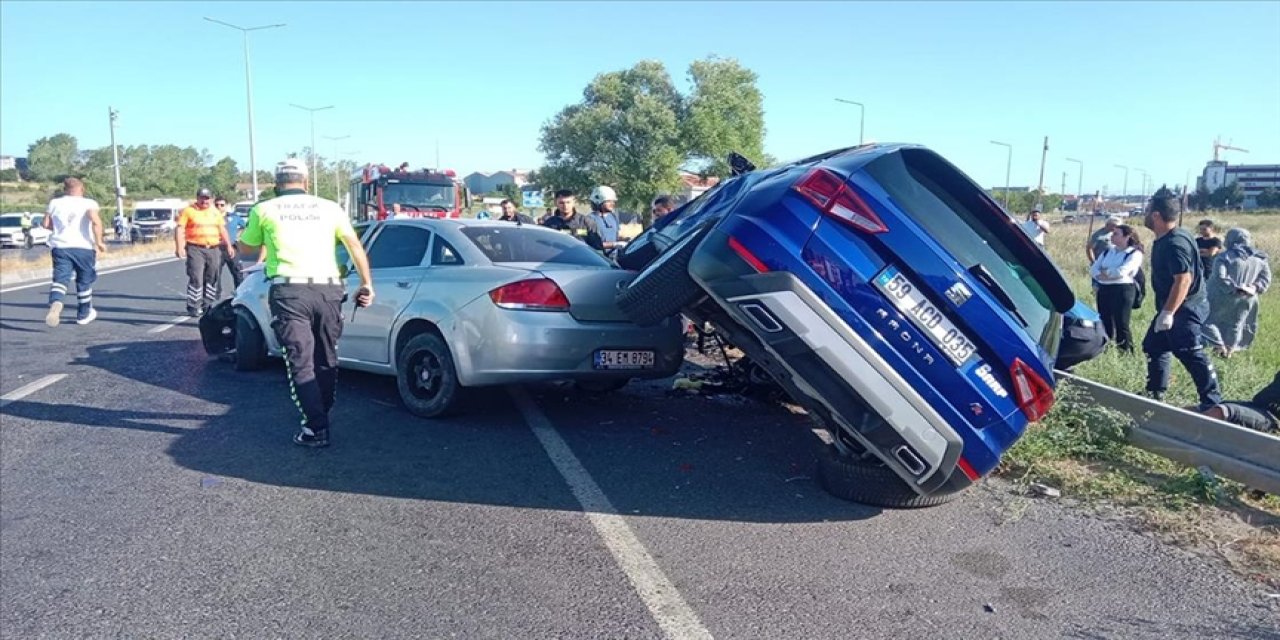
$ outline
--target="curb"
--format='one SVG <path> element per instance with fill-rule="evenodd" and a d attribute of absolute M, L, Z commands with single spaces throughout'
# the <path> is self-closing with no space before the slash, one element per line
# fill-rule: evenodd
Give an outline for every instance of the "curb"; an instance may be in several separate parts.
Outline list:
<path fill-rule="evenodd" d="M 52 266 L 48 264 L 42 264 L 39 268 L 13 269 L 7 269 L 0 273 L 0 286 L 21 285 L 50 279 Z M 166 253 L 160 253 L 114 257 L 109 256 L 97 262 L 96 267 L 99 271 L 116 267 L 127 266 L 152 262 L 158 263 L 174 258 L 170 256 L 166 257 Z"/>

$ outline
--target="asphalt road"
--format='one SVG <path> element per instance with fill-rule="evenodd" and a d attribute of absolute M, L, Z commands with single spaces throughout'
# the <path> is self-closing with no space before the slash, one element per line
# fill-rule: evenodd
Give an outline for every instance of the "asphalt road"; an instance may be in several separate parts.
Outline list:
<path fill-rule="evenodd" d="M 303 451 L 288 442 L 298 422 L 281 365 L 244 375 L 204 355 L 193 322 L 178 323 L 185 283 L 178 261 L 102 275 L 94 291 L 101 317 L 91 325 L 44 326 L 46 286 L 0 290 L 0 634 L 7 638 L 129 637 L 626 638 L 1280 638 L 1280 603 L 1224 567 L 1062 505 L 1019 497 L 1005 483 L 989 482 L 951 504 L 924 511 L 882 511 L 832 499 L 814 481 L 813 435 L 806 420 L 776 406 L 741 399 L 668 397 L 669 382 L 633 385 L 615 395 L 592 399 L 554 388 L 479 390 L 460 417 L 428 422 L 404 412 L 389 378 L 342 373 L 331 449 Z"/>

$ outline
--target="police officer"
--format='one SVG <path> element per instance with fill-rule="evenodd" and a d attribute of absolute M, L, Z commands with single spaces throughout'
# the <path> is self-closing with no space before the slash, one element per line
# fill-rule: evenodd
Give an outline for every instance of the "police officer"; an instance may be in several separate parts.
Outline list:
<path fill-rule="evenodd" d="M 188 279 L 186 308 L 189 316 L 198 316 L 213 306 L 218 297 L 219 280 L 225 251 L 234 257 L 235 252 L 225 228 L 223 214 L 210 204 L 214 194 L 207 188 L 200 188 L 196 195 L 196 202 L 181 211 L 175 227 L 175 256 L 185 260 Z"/>
<path fill-rule="evenodd" d="M 335 240 L 341 240 L 355 264 L 362 284 L 356 293 L 356 306 L 371 305 L 374 295 L 366 254 L 345 212 L 334 202 L 307 194 L 307 170 L 305 162 L 291 158 L 276 165 L 276 197 L 253 206 L 239 242 L 243 251 L 253 251 L 264 244 L 268 252 L 264 273 L 271 283 L 268 299 L 272 315 L 272 326 L 283 349 L 293 397 L 303 416 L 301 430 L 293 439 L 298 446 L 320 447 L 329 446 L 329 412 L 335 400 L 337 367 L 337 344 L 342 328 L 341 305 L 345 296 L 334 250 Z"/>

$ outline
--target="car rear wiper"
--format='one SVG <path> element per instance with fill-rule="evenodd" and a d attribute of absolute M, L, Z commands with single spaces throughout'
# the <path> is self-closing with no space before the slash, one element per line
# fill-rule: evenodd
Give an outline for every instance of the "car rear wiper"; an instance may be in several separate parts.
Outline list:
<path fill-rule="evenodd" d="M 995 296 L 1015 317 L 1024 327 L 1028 327 L 1029 323 L 1019 312 L 1015 302 L 1005 289 L 998 283 L 994 277 L 986 267 L 980 263 L 970 266 L 968 271 L 984 284 Z"/>

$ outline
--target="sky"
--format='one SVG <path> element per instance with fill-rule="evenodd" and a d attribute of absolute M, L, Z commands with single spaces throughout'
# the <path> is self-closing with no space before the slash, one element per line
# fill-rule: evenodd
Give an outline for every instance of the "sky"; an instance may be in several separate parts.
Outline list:
<path fill-rule="evenodd" d="M 1075 193 L 1082 160 L 1084 192 L 1120 192 L 1128 165 L 1128 193 L 1137 193 L 1145 169 L 1152 184 L 1180 184 L 1201 171 L 1217 136 L 1249 152 L 1222 152 L 1229 162 L 1280 164 L 1280 2 L 945 2 L 762 2 L 423 2 L 89 3 L 0 1 L 0 154 L 22 156 L 37 138 L 65 131 L 77 137 L 82 149 L 109 145 L 108 106 L 119 111 L 117 143 L 194 146 L 249 167 L 244 51 L 240 32 L 203 20 L 205 16 L 244 26 L 287 24 L 250 34 L 257 165 L 261 170 L 311 143 L 311 115 L 289 104 L 331 108 L 314 114 L 319 153 L 364 162 L 437 166 L 460 172 L 537 168 L 544 161 L 537 149 L 541 126 L 581 94 L 592 77 L 652 58 L 663 62 L 680 91 L 688 91 L 688 63 L 712 55 L 736 59 L 756 73 L 764 99 L 767 153 L 785 160 L 857 143 L 860 110 L 835 98 L 864 103 L 867 141 L 921 143 L 941 153 L 985 187 L 1005 185 L 1006 151 L 991 140 L 1012 144 L 1012 185 L 1037 185 L 1044 137 L 1050 138 L 1044 181 L 1050 190 Z"/>

